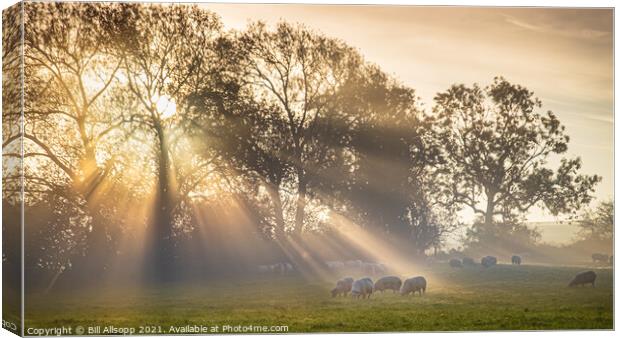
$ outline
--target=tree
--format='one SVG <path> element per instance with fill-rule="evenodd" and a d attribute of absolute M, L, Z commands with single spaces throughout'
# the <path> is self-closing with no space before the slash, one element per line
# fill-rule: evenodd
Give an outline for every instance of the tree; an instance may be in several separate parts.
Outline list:
<path fill-rule="evenodd" d="M 221 24 L 216 16 L 210 12 L 198 8 L 174 5 L 168 6 L 152 5 L 129 8 L 125 15 L 132 27 L 124 42 L 123 48 L 126 53 L 123 66 L 125 84 L 139 104 L 139 108 L 132 116 L 132 123 L 152 137 L 154 142 L 146 142 L 154 145 L 152 149 L 155 158 L 157 183 L 156 200 L 152 217 L 152 238 L 149 251 L 151 255 L 148 269 L 154 278 L 167 279 L 173 276 L 174 259 L 175 211 L 180 203 L 174 172 L 181 172 L 171 164 L 171 148 L 177 139 L 171 137 L 172 131 L 182 118 L 186 99 L 203 85 L 211 65 L 212 43 L 220 34 Z M 196 166 L 205 169 L 201 163 Z"/>
<path fill-rule="evenodd" d="M 584 239 L 605 240 L 611 240 L 613 237 L 614 215 L 614 206 L 613 201 L 609 200 L 600 202 L 598 206 L 594 210 L 588 209 L 583 212 L 577 224 L 580 228 L 580 234 Z"/>
<path fill-rule="evenodd" d="M 425 114 L 414 91 L 392 79 L 375 66 L 366 66 L 357 82 L 344 91 L 342 101 L 353 113 L 350 147 L 352 160 L 351 171 L 344 175 L 347 186 L 340 188 L 348 190 L 344 195 L 352 204 L 349 214 L 361 224 L 386 234 L 405 239 L 420 253 L 432 246 L 440 243 L 445 235 L 453 230 L 456 225 L 454 218 L 449 216 L 453 210 L 441 190 L 435 187 L 439 172 L 437 168 L 441 161 L 439 147 L 432 132 L 433 119 Z"/>
<path fill-rule="evenodd" d="M 25 21 L 29 22 L 24 39 L 24 52 L 27 84 L 25 84 L 27 100 L 25 111 L 30 125 L 52 125 L 59 120 L 65 120 L 73 129 L 78 143 L 71 145 L 57 144 L 50 135 L 38 136 L 37 131 L 43 133 L 45 130 L 27 130 L 23 137 L 40 151 L 35 155 L 45 157 L 54 163 L 71 181 L 76 191 L 88 199 L 100 183 L 107 172 L 97 161 L 97 145 L 124 122 L 125 117 L 98 106 L 112 85 L 123 61 L 113 46 L 122 27 L 119 6 L 111 5 L 100 6 L 93 4 L 57 4 L 27 5 Z M 64 151 L 56 151 L 57 148 L 72 148 Z"/>
<path fill-rule="evenodd" d="M 549 111 L 545 114 L 537 113 L 542 104 L 528 89 L 511 83 L 500 77 L 494 80 L 493 84 L 483 89 L 478 86 L 454 85 L 445 92 L 436 95 L 434 111 L 437 116 L 437 132 L 444 147 L 445 167 L 450 176 L 449 184 L 446 189 L 451 190 L 457 202 L 470 207 L 476 214 L 484 217 L 484 224 L 492 225 L 495 216 L 502 216 L 504 221 L 511 221 L 535 205 L 545 207 L 554 214 L 571 212 L 590 201 L 594 186 L 602 179 L 596 175 L 591 176 L 579 174 L 581 159 L 563 159 L 556 170 L 546 167 L 548 159 L 553 155 L 560 155 L 566 152 L 569 140 L 564 127 L 553 113 Z M 486 206 L 480 208 L 481 197 Z"/>
<path fill-rule="evenodd" d="M 16 315 L 21 311 L 21 301 L 8 294 L 21 294 L 22 248 L 20 241 L 15 241 L 22 236 L 22 218 L 21 207 L 23 202 L 22 189 L 22 167 L 23 161 L 8 154 L 20 153 L 21 144 L 19 137 L 22 119 L 21 98 L 21 31 L 20 23 L 22 19 L 21 6 L 12 6 L 2 11 L 2 153 L 2 243 L 3 297 L 7 300 L 4 305 L 6 313 L 12 313 Z"/>
<path fill-rule="evenodd" d="M 493 253 L 505 255 L 507 253 L 531 252 L 536 250 L 536 246 L 539 242 L 541 238 L 541 232 L 536 228 L 531 228 L 520 222 L 506 222 L 494 223 L 489 225 L 484 223 L 484 219 L 480 217 L 466 232 L 463 243 L 465 250 L 469 251 L 471 255 L 486 255 Z"/>
<path fill-rule="evenodd" d="M 122 58 L 113 47 L 124 27 L 120 14 L 121 5 L 49 3 L 45 4 L 25 4 L 24 65 L 25 129 L 22 133 L 13 135 L 6 142 L 23 139 L 24 147 L 26 193 L 30 199 L 45 201 L 63 200 L 67 203 L 75 203 L 71 208 L 83 208 L 82 215 L 88 220 L 86 240 L 77 247 L 87 247 L 86 258 L 80 267 L 91 267 L 89 274 L 95 276 L 107 265 L 107 255 L 114 251 L 109 247 L 110 226 L 112 222 L 102 215 L 111 212 L 105 209 L 102 196 L 109 192 L 107 183 L 119 165 L 114 159 L 118 148 L 112 146 L 122 139 L 118 129 L 126 122 L 122 109 L 107 106 L 104 102 L 110 99 L 110 91 L 116 84 L 115 77 L 122 63 Z M 58 226 L 79 228 L 83 221 L 74 219 L 73 223 L 63 223 Z M 4 156 L 21 156 L 15 153 L 8 153 Z"/>
<path fill-rule="evenodd" d="M 340 41 L 327 38 L 304 27 L 280 23 L 270 32 L 262 22 L 250 26 L 240 38 L 242 51 L 245 55 L 244 63 L 245 71 L 244 77 L 256 95 L 263 98 L 262 106 L 270 108 L 270 116 L 265 121 L 276 127 L 262 126 L 260 140 L 269 140 L 272 149 L 263 148 L 278 158 L 278 167 L 284 164 L 289 167 L 282 171 L 284 182 L 279 182 L 266 175 L 268 190 L 276 205 L 281 204 L 278 200 L 279 191 L 287 184 L 293 187 L 296 200 L 294 220 L 291 229 L 299 235 L 304 227 L 305 209 L 312 192 L 309 188 L 321 178 L 324 170 L 332 167 L 341 159 L 340 146 L 347 141 L 342 127 L 347 121 L 347 112 L 332 104 L 339 91 L 354 75 L 362 60 L 357 53 Z"/>
<path fill-rule="evenodd" d="M 253 218 L 267 237 L 283 238 L 286 232 L 284 199 L 281 188 L 286 181 L 292 178 L 292 167 L 279 152 L 290 153 L 290 145 L 286 144 L 287 126 L 284 120 L 271 113 L 273 108 L 257 100 L 251 87 L 246 84 L 240 44 L 239 40 L 231 36 L 220 39 L 216 46 L 220 70 L 212 74 L 209 84 L 192 94 L 188 101 L 187 122 L 184 127 L 185 134 L 195 141 L 193 149 L 204 158 L 214 159 L 218 169 L 226 179 L 231 182 L 226 189 L 244 198 L 255 214 Z"/>

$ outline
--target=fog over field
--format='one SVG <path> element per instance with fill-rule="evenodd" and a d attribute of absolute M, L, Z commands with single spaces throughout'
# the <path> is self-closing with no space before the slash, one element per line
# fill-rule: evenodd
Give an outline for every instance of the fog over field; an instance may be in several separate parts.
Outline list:
<path fill-rule="evenodd" d="M 112 325 L 137 329 L 145 321 L 156 325 L 156 333 L 177 333 L 186 325 L 290 326 L 290 332 L 339 332 L 514 329 L 612 329 L 614 204 L 613 187 L 613 9 L 600 9 L 210 4 L 68 3 L 27 2 L 3 11 L 3 260 L 5 317 L 19 323 L 21 294 L 26 297 L 24 328 L 44 330 L 53 325 Z M 95 304 L 83 300 L 94 294 Z"/>

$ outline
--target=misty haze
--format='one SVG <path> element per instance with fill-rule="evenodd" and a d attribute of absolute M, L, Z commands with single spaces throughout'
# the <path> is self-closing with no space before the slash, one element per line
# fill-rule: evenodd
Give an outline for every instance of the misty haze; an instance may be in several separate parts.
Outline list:
<path fill-rule="evenodd" d="M 43 3 L 29 1 L 23 5 L 23 37 L 19 5 L 3 11 L 3 319 L 20 323 L 20 292 L 24 292 L 24 330 L 35 335 L 58 325 L 82 326 L 87 334 L 244 333 L 588 329 L 613 329 L 613 9 L 205 4 Z M 24 237 L 23 258 L 19 238 Z"/>

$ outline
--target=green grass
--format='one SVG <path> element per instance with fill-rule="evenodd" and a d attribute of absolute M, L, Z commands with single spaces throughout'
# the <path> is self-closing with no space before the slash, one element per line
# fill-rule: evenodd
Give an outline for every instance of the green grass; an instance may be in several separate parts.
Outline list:
<path fill-rule="evenodd" d="M 612 271 L 608 269 L 597 269 L 597 287 L 567 288 L 567 282 L 583 268 L 570 267 L 518 266 L 501 265 L 487 269 L 476 267 L 454 270 L 442 265 L 419 273 L 427 276 L 429 286 L 425 296 L 404 297 L 390 293 L 373 295 L 369 300 L 356 300 L 349 298 L 331 298 L 328 293 L 332 283 L 305 281 L 296 276 L 278 277 L 267 277 L 231 282 L 211 282 L 204 285 L 180 286 L 158 289 L 126 290 L 122 293 L 111 290 L 100 290 L 95 293 L 59 293 L 52 295 L 33 295 L 28 298 L 26 308 L 26 327 L 91 326 L 113 325 L 119 327 L 161 326 L 164 333 L 172 326 L 197 325 L 211 326 L 218 325 L 288 325 L 290 332 L 333 332 L 501 330 L 588 329 L 613 329 L 613 296 Z"/>

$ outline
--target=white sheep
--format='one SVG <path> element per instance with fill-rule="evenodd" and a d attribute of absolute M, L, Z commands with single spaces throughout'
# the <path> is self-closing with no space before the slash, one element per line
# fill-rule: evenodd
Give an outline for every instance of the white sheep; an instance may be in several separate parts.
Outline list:
<path fill-rule="evenodd" d="M 268 273 L 272 271 L 271 268 L 271 266 L 267 265 L 257 265 L 257 271 L 260 273 Z"/>
<path fill-rule="evenodd" d="M 271 265 L 270 268 L 273 273 L 279 273 L 283 275 L 293 271 L 293 266 L 289 263 L 284 262 L 280 262 Z"/>
<path fill-rule="evenodd" d="M 384 264 L 379 263 L 363 262 L 362 266 L 362 270 L 366 273 L 371 275 L 375 275 L 381 273 L 385 273 L 387 270 Z"/>
<path fill-rule="evenodd" d="M 350 260 L 345 262 L 345 266 L 351 268 L 361 268 L 363 264 L 364 263 L 360 260 Z"/>
<path fill-rule="evenodd" d="M 287 273 L 290 272 L 294 271 L 293 270 L 293 268 L 292 264 L 288 263 L 284 263 L 285 269 Z"/>
<path fill-rule="evenodd" d="M 415 292 L 419 292 L 420 296 L 425 292 L 427 285 L 426 279 L 421 276 L 410 278 L 404 282 L 400 291 L 401 295 L 407 295 L 411 293 L 415 294 Z"/>
<path fill-rule="evenodd" d="M 383 292 L 385 290 L 393 290 L 393 292 L 395 292 L 399 291 L 402 285 L 402 282 L 400 278 L 396 276 L 384 276 L 375 282 L 374 287 L 374 292 L 379 291 Z"/>
<path fill-rule="evenodd" d="M 345 267 L 345 263 L 344 263 L 340 261 L 327 261 L 326 264 L 328 268 L 334 270 L 341 269 Z"/>
<path fill-rule="evenodd" d="M 351 296 L 354 298 L 369 298 L 371 295 L 373 291 L 373 283 L 371 279 L 369 278 L 364 278 L 357 280 L 353 283 L 351 292 Z"/>
<path fill-rule="evenodd" d="M 354 282 L 353 278 L 349 277 L 348 277 L 337 281 L 336 286 L 335 288 L 331 290 L 332 297 L 335 297 L 341 294 L 346 297 L 348 292 L 350 292 L 352 288 L 352 286 Z"/>

